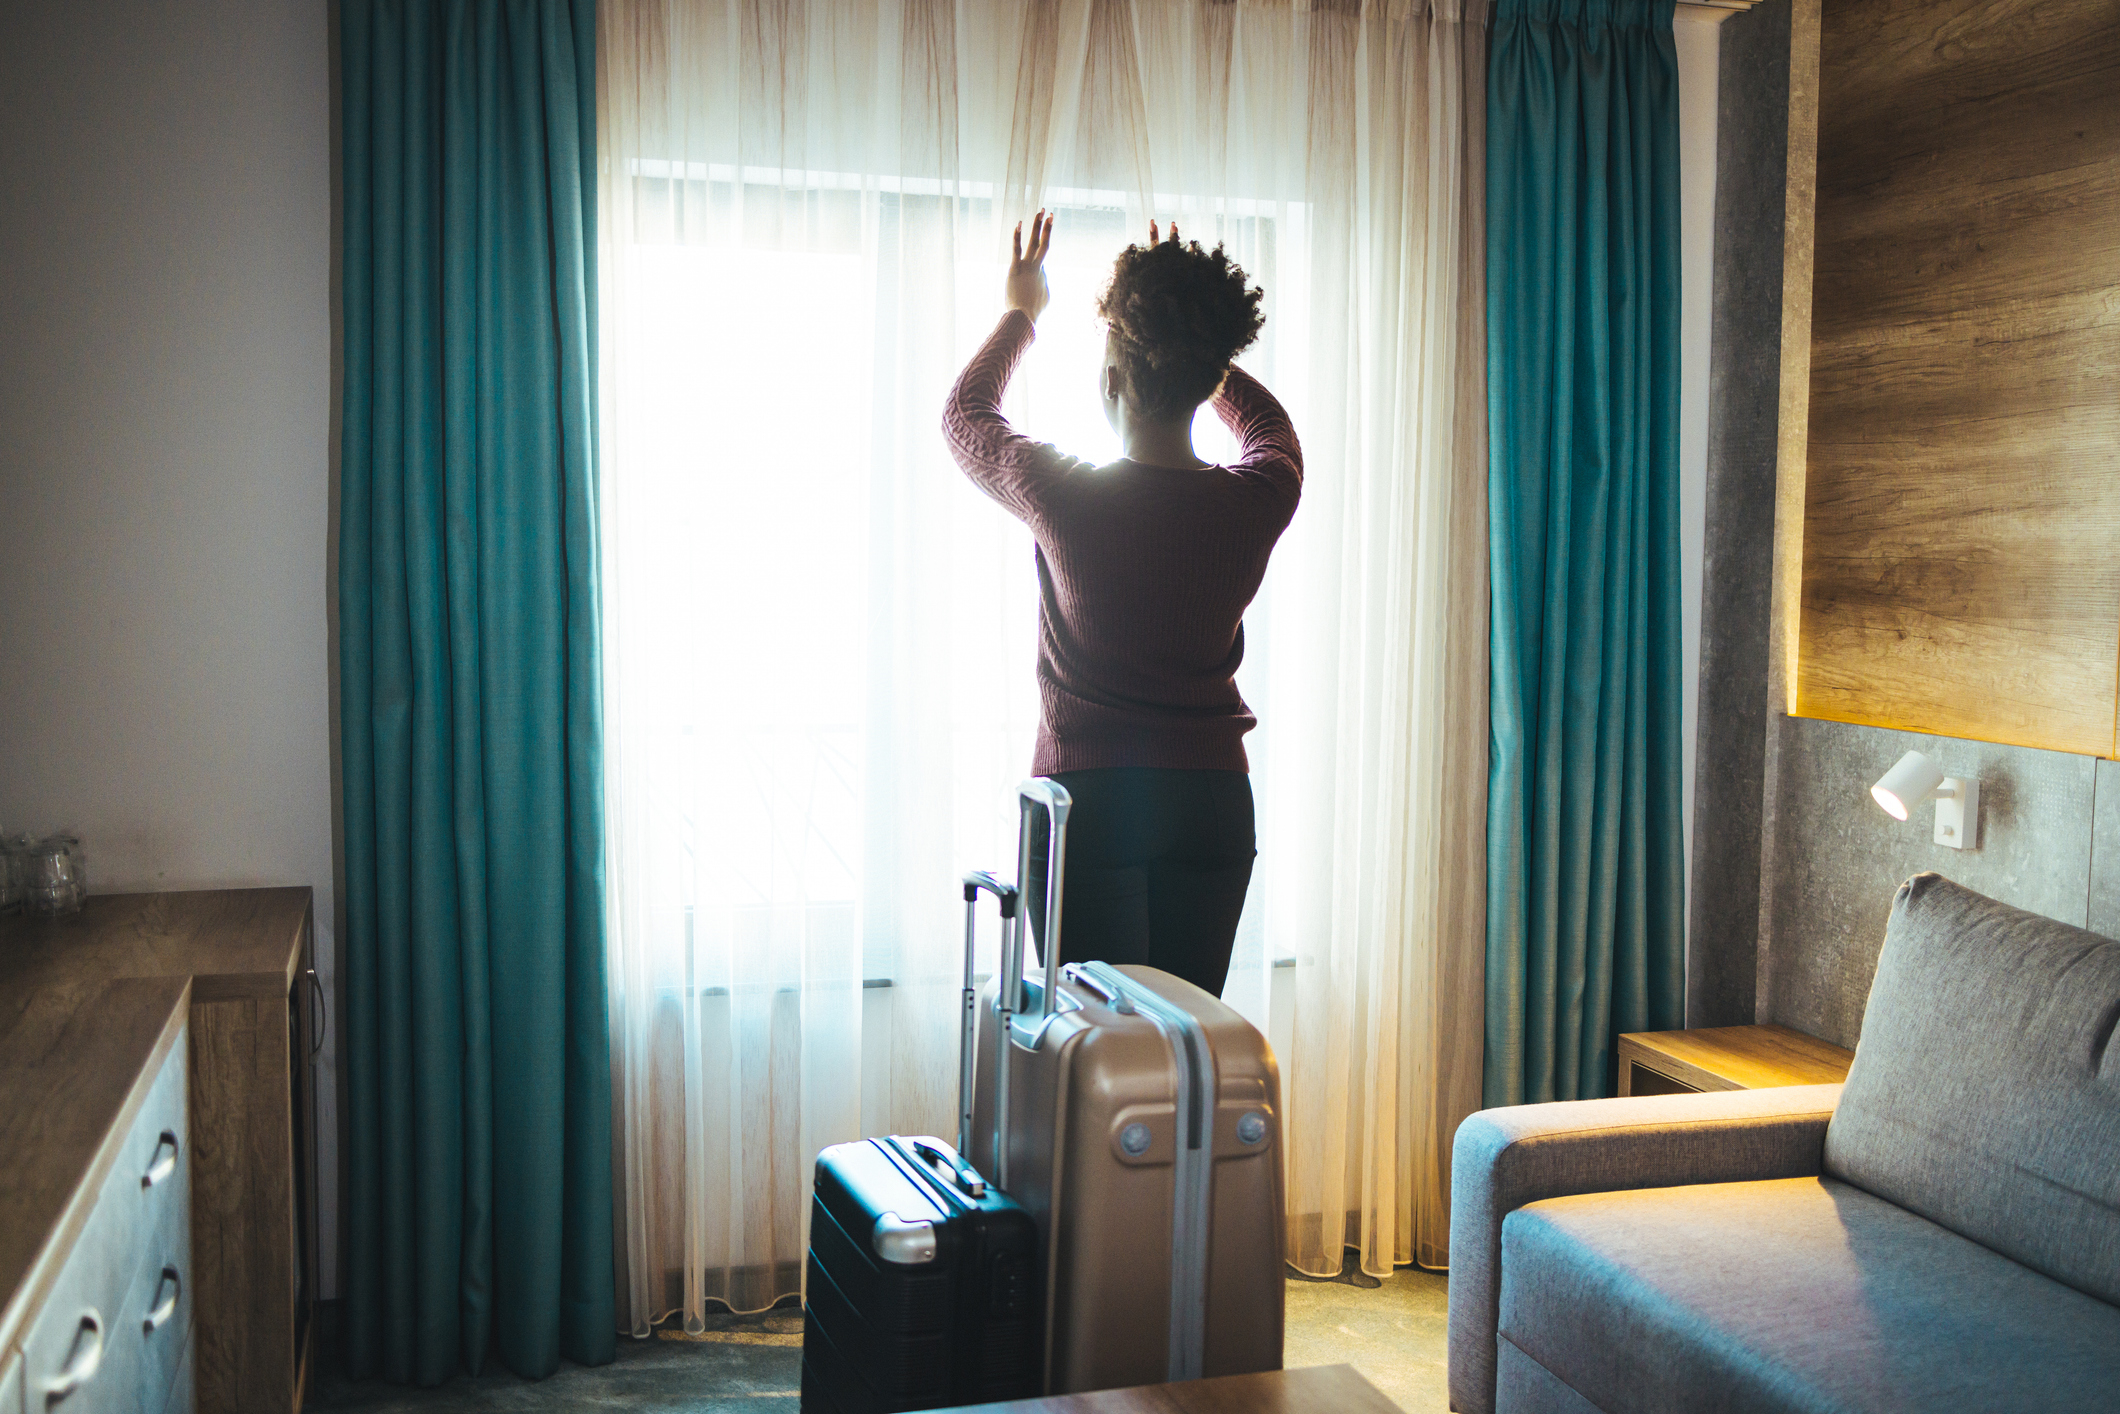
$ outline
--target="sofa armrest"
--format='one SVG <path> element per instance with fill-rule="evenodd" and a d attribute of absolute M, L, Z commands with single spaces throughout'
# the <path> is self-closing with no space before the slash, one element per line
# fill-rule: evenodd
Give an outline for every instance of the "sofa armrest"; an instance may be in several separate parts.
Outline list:
<path fill-rule="evenodd" d="M 1454 1138 L 1450 1231 L 1448 1379 L 1451 1408 L 1465 1414 L 1490 1414 L 1495 1405 L 1502 1224 L 1509 1211 L 1552 1197 L 1641 1188 L 1798 1177 L 1819 1174 L 1825 1130 L 1842 1089 L 1838 1084 L 1536 1104 L 1475 1112 L 1460 1125 Z"/>

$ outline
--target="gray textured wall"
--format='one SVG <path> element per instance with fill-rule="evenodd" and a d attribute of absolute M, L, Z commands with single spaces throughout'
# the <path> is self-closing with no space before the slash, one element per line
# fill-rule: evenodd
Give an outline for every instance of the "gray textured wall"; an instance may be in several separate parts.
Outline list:
<path fill-rule="evenodd" d="M 2120 762 L 2101 760 L 2096 763 L 2091 852 L 2091 872 L 2087 900 L 2086 927 L 2105 936 L 2120 937 Z"/>
<path fill-rule="evenodd" d="M 1760 884 L 1770 596 L 1776 466 L 1790 15 L 1788 0 L 1772 1 L 1722 22 L 1720 45 L 1713 324 L 1692 873 L 1689 912 L 1686 1018 L 1691 1026 L 1743 1024 L 1754 1019 Z"/>
<path fill-rule="evenodd" d="M 1688 950 L 1687 1024 L 1697 1026 L 1773 1021 L 1849 1046 L 1856 1041 L 1893 891 L 1911 873 L 1930 869 L 2005 902 L 2108 934 L 2120 935 L 2120 762 L 1784 716 L 1767 696 L 1788 84 L 1789 0 L 1768 0 L 1722 25 L 1712 362 L 1694 857 Z M 1954 774 L 1977 774 L 1983 791 L 1977 849 L 1958 851 L 1934 844 L 1932 805 L 1898 823 L 1873 804 L 1867 788 L 1908 749 L 1925 750 Z"/>
<path fill-rule="evenodd" d="M 2014 906 L 2106 933 L 2120 931 L 2120 765 L 2083 756 L 1815 720 L 1777 717 L 1772 724 L 1779 737 L 1766 822 L 1768 897 L 1763 900 L 1758 976 L 1759 1016 L 1846 1046 L 1856 1041 L 1894 889 L 1908 875 L 1929 869 Z M 1958 851 L 1933 842 L 1934 805 L 1919 805 L 1907 822 L 1895 821 L 1870 799 L 1867 788 L 1910 748 L 1930 754 L 1951 774 L 1977 776 L 1981 791 L 1978 848 Z"/>

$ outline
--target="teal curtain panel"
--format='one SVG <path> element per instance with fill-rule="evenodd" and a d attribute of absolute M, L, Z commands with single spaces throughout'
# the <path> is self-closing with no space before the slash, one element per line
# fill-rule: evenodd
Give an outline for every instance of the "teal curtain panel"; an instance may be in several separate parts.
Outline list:
<path fill-rule="evenodd" d="M 1678 103 L 1672 0 L 1499 0 L 1492 25 L 1488 93 L 1488 372 L 1490 445 L 1491 669 L 1485 1103 L 1491 1106 L 1609 1094 L 1616 1034 L 1682 1026 L 1683 915 L 1679 476 L 1680 325 Z"/>
<path fill-rule="evenodd" d="M 610 1068 L 605 972 L 596 464 L 594 17 L 590 0 L 342 0 L 342 433 L 338 511 L 341 751 L 346 915 L 343 957 L 349 1220 L 344 1326 L 352 1371 L 426 1385 L 482 1366 L 489 1352 L 526 1377 L 614 1358 Z"/>

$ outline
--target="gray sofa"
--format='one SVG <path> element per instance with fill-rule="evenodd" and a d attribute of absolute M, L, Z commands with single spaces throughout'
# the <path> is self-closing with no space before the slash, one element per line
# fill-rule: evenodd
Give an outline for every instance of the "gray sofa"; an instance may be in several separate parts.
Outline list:
<path fill-rule="evenodd" d="M 2120 943 L 2000 904 L 1930 874 L 1899 888 L 1847 1084 L 1524 1106 L 1474 1114 L 1455 1136 L 1449 1316 L 1451 1405 L 1464 1414 L 1657 1411 L 2120 1411 Z"/>

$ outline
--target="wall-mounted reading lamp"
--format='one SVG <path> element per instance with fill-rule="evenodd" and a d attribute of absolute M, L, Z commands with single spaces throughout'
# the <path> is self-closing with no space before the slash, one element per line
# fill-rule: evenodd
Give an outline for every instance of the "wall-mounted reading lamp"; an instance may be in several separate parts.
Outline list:
<path fill-rule="evenodd" d="M 1913 806 L 1933 796 L 1937 800 L 1934 842 L 1953 848 L 1977 847 L 1978 809 L 1978 779 L 1946 776 L 1937 761 L 1917 751 L 1909 751 L 1870 790 L 1878 805 L 1900 822 L 1909 819 Z"/>

